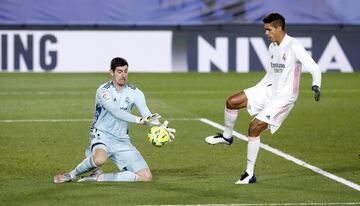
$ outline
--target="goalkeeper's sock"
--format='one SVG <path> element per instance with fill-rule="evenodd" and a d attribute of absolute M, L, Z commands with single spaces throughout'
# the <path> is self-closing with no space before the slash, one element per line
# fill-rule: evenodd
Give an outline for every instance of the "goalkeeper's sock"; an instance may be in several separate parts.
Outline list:
<path fill-rule="evenodd" d="M 112 173 L 107 173 L 103 174 L 98 177 L 97 181 L 102 181 L 119 182 L 132 182 L 136 181 L 137 177 L 138 176 L 134 173 L 129 171 L 122 171 L 124 172 Z"/>
<path fill-rule="evenodd" d="M 256 136 L 258 137 L 248 137 L 247 155 L 247 166 L 246 171 L 249 175 L 250 177 L 253 176 L 254 173 L 254 169 L 256 161 L 260 147 L 260 136 Z"/>
<path fill-rule="evenodd" d="M 232 110 L 225 108 L 224 111 L 224 128 L 223 137 L 229 139 L 232 137 L 233 130 L 235 123 L 236 120 L 238 115 L 239 110 Z"/>
<path fill-rule="evenodd" d="M 96 166 L 93 161 L 92 158 L 92 154 L 85 159 L 73 170 L 70 173 L 71 178 L 74 178 L 79 175 L 92 170 L 92 169 L 96 168 Z"/>

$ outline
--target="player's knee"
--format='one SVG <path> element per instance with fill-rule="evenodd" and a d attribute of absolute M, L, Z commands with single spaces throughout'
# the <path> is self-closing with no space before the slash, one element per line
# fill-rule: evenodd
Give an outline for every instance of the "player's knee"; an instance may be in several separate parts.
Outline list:
<path fill-rule="evenodd" d="M 226 107 L 229 109 L 236 109 L 237 103 L 236 103 L 234 98 L 231 96 L 227 98 L 226 103 Z"/>
<path fill-rule="evenodd" d="M 93 158 L 93 163 L 98 167 L 102 166 L 106 161 L 107 160 L 107 156 L 101 155 L 94 155 Z"/>
<path fill-rule="evenodd" d="M 152 181 L 152 177 L 153 178 L 151 173 L 147 173 L 143 176 L 144 180 L 145 181 L 149 182 Z"/>
<path fill-rule="evenodd" d="M 259 134 L 266 129 L 268 125 L 267 123 L 256 119 L 254 119 L 254 120 L 250 122 L 249 127 L 248 135 L 253 137 L 261 135 Z"/>
<path fill-rule="evenodd" d="M 245 108 L 247 105 L 247 98 L 244 92 L 240 92 L 240 93 L 235 94 L 227 98 L 226 103 L 227 110 L 228 109 L 238 109 Z"/>
<path fill-rule="evenodd" d="M 146 171 L 145 173 L 144 171 L 140 173 L 136 173 L 137 175 L 137 181 L 141 181 L 148 182 L 152 181 L 153 177 L 150 171 Z"/>

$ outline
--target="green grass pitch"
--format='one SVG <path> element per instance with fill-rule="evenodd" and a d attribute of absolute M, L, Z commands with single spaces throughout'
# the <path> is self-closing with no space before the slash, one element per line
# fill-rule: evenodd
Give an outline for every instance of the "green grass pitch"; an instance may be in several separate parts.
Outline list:
<path fill-rule="evenodd" d="M 170 121 L 170 126 L 177 129 L 175 141 L 161 148 L 153 147 L 147 140 L 147 126 L 130 125 L 130 134 L 133 143 L 139 150 L 147 161 L 154 176 L 154 181 L 149 183 L 69 183 L 58 185 L 52 183 L 53 176 L 61 172 L 66 172 L 75 167 L 84 157 L 84 152 L 89 142 L 88 132 L 93 112 L 95 92 L 98 86 L 110 78 L 110 74 L 0 73 L 0 205 L 119 205 L 202 204 L 276 204 L 281 205 L 302 203 L 315 204 L 360 204 L 360 191 L 354 189 L 284 159 L 264 150 L 260 150 L 256 168 L 258 183 L 253 185 L 234 185 L 246 165 L 246 142 L 236 139 L 231 146 L 220 145 L 214 146 L 207 145 L 203 138 L 219 130 L 196 119 L 206 118 L 223 125 L 223 110 L 226 97 L 232 94 L 255 84 L 261 79 L 264 73 L 239 74 L 235 73 L 217 73 L 201 74 L 197 73 L 157 74 L 129 73 L 129 82 L 140 88 L 145 93 L 148 105 L 152 112 L 157 112 Z M 268 131 L 262 134 L 262 142 L 333 174 L 360 185 L 360 136 L 358 132 L 360 124 L 360 73 L 347 74 L 333 73 L 324 73 L 323 78 L 321 102 L 315 103 L 311 89 L 311 75 L 302 74 L 300 96 L 293 110 L 277 133 L 272 136 Z M 234 130 L 244 134 L 251 119 L 246 110 L 241 110 Z M 115 172 L 116 169 L 109 160 L 104 167 L 105 172 Z M 42 120 L 65 120 L 51 122 Z M 9 122 L 3 120 L 22 120 Z"/>

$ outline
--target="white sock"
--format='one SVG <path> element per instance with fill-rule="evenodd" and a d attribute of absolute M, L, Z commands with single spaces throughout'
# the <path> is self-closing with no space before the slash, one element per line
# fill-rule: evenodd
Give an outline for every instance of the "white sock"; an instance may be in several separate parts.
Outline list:
<path fill-rule="evenodd" d="M 223 136 L 228 139 L 232 137 L 233 129 L 238 115 L 238 111 L 240 110 L 232 110 L 225 108 L 224 111 L 224 129 Z"/>
<path fill-rule="evenodd" d="M 260 136 L 256 136 L 258 137 L 248 137 L 247 155 L 247 166 L 246 171 L 251 177 L 254 173 L 254 169 L 256 161 L 260 147 Z"/>
<path fill-rule="evenodd" d="M 84 160 L 74 169 L 70 172 L 70 176 L 73 178 L 79 175 L 92 170 L 92 169 L 96 168 L 96 165 L 93 163 L 92 156 L 89 156 Z"/>
<path fill-rule="evenodd" d="M 100 181 L 121 182 L 132 182 L 136 181 L 137 177 L 138 176 L 134 173 L 129 171 L 121 171 L 123 172 L 113 173 L 106 173 L 99 176 L 97 181 L 102 182 Z"/>

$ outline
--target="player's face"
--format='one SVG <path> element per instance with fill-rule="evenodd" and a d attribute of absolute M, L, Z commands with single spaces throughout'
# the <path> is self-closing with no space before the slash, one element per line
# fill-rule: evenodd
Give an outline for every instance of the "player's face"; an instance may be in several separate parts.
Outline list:
<path fill-rule="evenodd" d="M 269 23 L 265 23 L 264 26 L 265 34 L 271 42 L 275 42 L 279 43 L 279 39 L 281 31 L 281 27 L 275 27 L 273 26 Z"/>
<path fill-rule="evenodd" d="M 116 67 L 115 71 L 110 70 L 110 72 L 112 76 L 112 81 L 118 86 L 122 87 L 127 83 L 128 77 L 128 66 L 124 65 L 126 66 L 120 66 Z"/>

